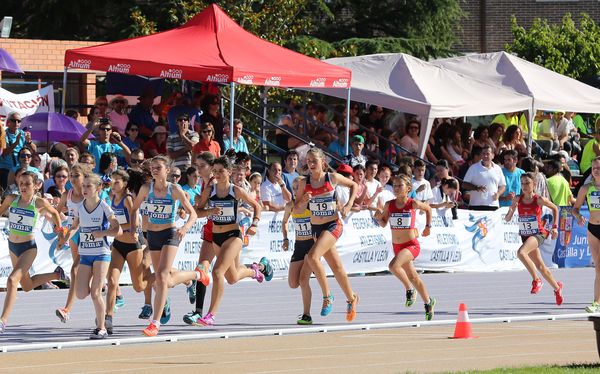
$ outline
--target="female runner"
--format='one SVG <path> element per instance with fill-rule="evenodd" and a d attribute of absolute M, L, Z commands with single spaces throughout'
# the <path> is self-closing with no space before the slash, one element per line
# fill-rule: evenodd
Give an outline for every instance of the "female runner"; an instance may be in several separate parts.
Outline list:
<path fill-rule="evenodd" d="M 592 178 L 591 183 L 584 185 L 579 191 L 576 202 L 573 207 L 573 215 L 581 226 L 585 225 L 586 219 L 580 214 L 580 209 L 584 201 L 587 201 L 590 217 L 587 226 L 588 230 L 587 233 L 588 245 L 590 249 L 595 266 L 594 299 L 590 306 L 586 306 L 586 311 L 590 313 L 595 313 L 600 312 L 600 157 L 596 157 L 592 162 L 591 174 Z"/>
<path fill-rule="evenodd" d="M 165 314 L 169 314 L 170 304 L 167 296 L 169 288 L 181 283 L 187 283 L 200 278 L 200 271 L 179 271 L 171 269 L 178 249 L 179 244 L 196 219 L 196 214 L 185 194 L 177 184 L 167 182 L 167 177 L 170 171 L 170 160 L 163 156 L 155 156 L 151 162 L 151 170 L 153 181 L 149 185 L 145 185 L 141 188 L 130 213 L 131 227 L 137 227 L 138 211 L 143 202 L 147 201 L 148 227 L 148 244 L 155 275 L 155 295 L 153 313 L 153 318 L 147 328 L 143 330 L 145 336 L 157 336 L 160 326 L 160 318 L 165 308 Z M 188 215 L 188 221 L 180 228 L 175 227 L 176 214 L 180 203 Z"/>
<path fill-rule="evenodd" d="M 4 214 L 8 209 L 9 213 L 9 229 L 8 243 L 11 261 L 13 269 L 7 280 L 6 293 L 2 314 L 0 318 L 0 335 L 5 331 L 10 314 L 15 303 L 19 284 L 21 284 L 23 291 L 28 292 L 37 287 L 52 280 L 66 279 L 63 269 L 59 266 L 52 273 L 40 274 L 30 277 L 29 271 L 37 255 L 37 249 L 34 232 L 39 214 L 50 213 L 60 240 L 64 240 L 64 231 L 61 225 L 60 215 L 50 204 L 47 200 L 36 196 L 36 191 L 42 182 L 38 180 L 37 173 L 26 171 L 19 176 L 17 183 L 19 187 L 19 195 L 11 195 L 5 198 L 0 207 L 0 214 Z"/>
<path fill-rule="evenodd" d="M 300 287 L 302 296 L 303 306 L 303 312 L 297 323 L 301 325 L 308 325 L 312 324 L 312 320 L 310 312 L 312 292 L 310 286 L 310 278 L 312 271 L 310 267 L 304 260 L 306 256 L 314 244 L 311 227 L 311 213 L 306 204 L 296 204 L 292 201 L 286 205 L 282 221 L 283 243 L 283 251 L 289 250 L 289 244 L 287 223 L 291 215 L 294 225 L 294 231 L 295 235 L 294 246 L 294 251 L 291 257 L 288 275 L 288 285 L 293 289 Z M 300 181 L 306 178 L 301 176 L 294 179 L 292 183 L 293 196 L 298 196 L 300 191 L 298 187 Z"/>
<path fill-rule="evenodd" d="M 309 173 L 307 179 L 299 182 L 298 188 L 301 194 L 297 200 L 300 205 L 309 203 L 311 214 L 312 235 L 315 242 L 306 259 L 318 281 L 323 293 L 323 304 L 321 312 L 321 316 L 327 316 L 331 311 L 334 298 L 329 289 L 325 271 L 320 258 L 324 257 L 343 291 L 347 299 L 346 320 L 350 322 L 356 317 L 356 309 L 359 299 L 357 294 L 353 291 L 336 249 L 335 244 L 341 235 L 343 230 L 342 222 L 339 217 L 340 212 L 343 218 L 348 215 L 356 197 L 358 188 L 357 184 L 339 174 L 326 172 L 327 166 L 323 152 L 317 148 L 311 148 L 307 153 L 307 162 Z M 338 211 L 335 188 L 338 184 L 351 189 L 349 201 Z"/>
<path fill-rule="evenodd" d="M 197 321 L 198 325 L 209 326 L 214 325 L 215 315 L 223 295 L 225 278 L 229 284 L 234 284 L 244 278 L 250 277 L 260 282 L 272 275 L 271 263 L 265 258 L 261 259 L 260 264 L 254 263 L 249 269 L 239 263 L 239 258 L 242 247 L 242 236 L 237 217 L 238 203 L 243 200 L 251 206 L 254 212 L 252 224 L 247 231 L 248 235 L 255 235 L 261 211 L 260 206 L 241 188 L 230 183 L 231 166 L 227 157 L 222 157 L 215 160 L 213 165 L 214 185 L 208 184 L 202 194 L 202 200 L 206 194 L 210 194 L 208 204 L 211 211 L 210 219 L 213 223 L 212 231 L 213 247 L 217 256 L 212 274 L 213 284 L 210 307 L 208 313 Z"/>
<path fill-rule="evenodd" d="M 426 216 L 426 225 L 421 235 L 426 236 L 430 235 L 431 221 L 431 208 L 427 204 L 408 197 L 412 187 L 411 178 L 402 174 L 394 178 L 393 187 L 396 199 L 386 202 L 383 211 L 379 210 L 374 216 L 380 226 L 385 227 L 389 220 L 392 233 L 392 243 L 395 256 L 389 264 L 389 270 L 401 280 L 403 270 L 424 301 L 426 320 L 430 320 L 434 317 L 435 298 L 429 296 L 427 289 L 415 269 L 413 262 L 420 252 L 420 246 L 417 240 L 418 232 L 415 226 L 415 210 L 424 211 Z"/>
<path fill-rule="evenodd" d="M 510 222 L 515 211 L 518 211 L 519 232 L 523 243 L 518 252 L 518 256 L 532 277 L 532 285 L 531 294 L 537 294 L 541 288 L 543 284 L 536 271 L 536 267 L 542 275 L 553 288 L 555 294 L 556 304 L 560 306 L 563 302 L 563 298 L 562 294 L 563 284 L 555 280 L 551 273 L 542 260 L 539 248 L 548 236 L 548 231 L 545 229 L 541 219 L 542 207 L 545 206 L 551 209 L 554 218 L 551 231 L 552 239 L 556 239 L 558 233 L 557 228 L 558 208 L 549 200 L 540 196 L 535 193 L 535 175 L 531 173 L 525 173 L 520 177 L 521 181 L 521 196 L 515 196 L 506 216 L 505 221 Z"/>

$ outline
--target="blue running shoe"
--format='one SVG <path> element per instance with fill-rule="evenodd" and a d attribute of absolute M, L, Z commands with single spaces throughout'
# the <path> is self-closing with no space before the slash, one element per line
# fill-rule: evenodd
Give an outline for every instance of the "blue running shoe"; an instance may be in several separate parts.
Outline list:
<path fill-rule="evenodd" d="M 117 295 L 116 298 L 115 307 L 115 311 L 125 306 L 125 301 L 123 296 L 121 295 Z"/>
<path fill-rule="evenodd" d="M 195 280 L 193 280 L 190 286 L 186 286 L 187 292 L 189 299 L 190 304 L 195 304 L 196 300 L 196 287 L 197 281 Z"/>
<path fill-rule="evenodd" d="M 330 314 L 332 310 L 332 304 L 334 300 L 334 296 L 330 294 L 329 296 L 324 296 L 323 299 L 323 303 L 321 311 L 321 316 L 326 316 Z"/>
<path fill-rule="evenodd" d="M 195 311 L 192 311 L 183 316 L 183 320 L 186 324 L 194 326 L 200 326 L 198 322 L 198 320 L 203 317 L 202 316 L 201 314 Z"/>
<path fill-rule="evenodd" d="M 263 265 L 263 270 L 260 272 L 262 272 L 264 276 L 266 281 L 270 281 L 273 277 L 274 272 L 271 264 L 270 260 L 265 257 L 262 257 L 259 262 L 259 264 Z"/>
<path fill-rule="evenodd" d="M 138 318 L 141 319 L 148 319 L 152 316 L 153 310 L 151 305 L 145 304 L 142 308 L 142 310 L 139 315 Z"/>
<path fill-rule="evenodd" d="M 164 306 L 162 315 L 160 319 L 160 324 L 163 325 L 167 324 L 169 321 L 171 317 L 170 303 L 170 299 L 168 296 L 167 298 Z"/>

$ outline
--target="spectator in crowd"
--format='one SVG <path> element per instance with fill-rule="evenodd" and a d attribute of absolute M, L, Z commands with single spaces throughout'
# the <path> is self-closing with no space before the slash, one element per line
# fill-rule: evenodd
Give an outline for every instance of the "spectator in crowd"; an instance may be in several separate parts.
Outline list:
<path fill-rule="evenodd" d="M 48 192 L 50 188 L 54 187 L 62 196 L 67 190 L 66 188 L 69 176 L 69 168 L 65 165 L 61 165 L 54 170 L 52 180 L 54 185 L 46 187 L 44 191 Z"/>
<path fill-rule="evenodd" d="M 388 183 L 391 179 L 392 173 L 391 168 L 387 165 L 380 165 L 378 175 L 377 177 L 381 185 L 383 190 L 378 194 L 377 199 L 377 208 L 383 208 L 386 202 L 395 199 L 395 194 L 394 194 L 392 185 Z"/>
<path fill-rule="evenodd" d="M 357 196 L 354 201 L 352 211 L 359 211 L 365 208 L 365 202 L 368 198 L 367 194 L 368 194 L 367 188 L 365 182 L 366 167 L 361 164 L 356 164 L 353 168 L 353 181 L 358 185 Z"/>
<path fill-rule="evenodd" d="M 191 205 L 194 206 L 196 205 L 196 196 L 200 196 L 201 191 L 201 187 L 198 183 L 200 176 L 197 169 L 193 166 L 187 168 L 185 172 L 186 176 L 186 183 L 182 185 L 182 189 L 189 195 Z"/>
<path fill-rule="evenodd" d="M 113 97 L 110 101 L 109 106 L 112 110 L 106 116 L 110 119 L 113 126 L 113 131 L 118 131 L 121 135 L 125 136 L 125 130 L 129 121 L 127 110 L 129 104 L 127 99 L 122 95 L 118 94 Z"/>
<path fill-rule="evenodd" d="M 189 99 L 180 93 L 175 97 L 174 104 L 176 104 L 169 109 L 166 116 L 168 124 L 168 130 L 170 134 L 175 134 L 179 132 L 179 127 L 178 120 L 183 117 L 187 117 L 189 122 L 190 121 L 196 118 L 200 118 L 202 111 L 194 107 Z"/>
<path fill-rule="evenodd" d="M 325 146 L 329 144 L 334 139 L 333 134 L 337 134 L 337 128 L 333 128 L 329 127 L 328 122 L 328 108 L 322 105 L 318 105 L 316 110 L 314 122 L 309 122 L 309 129 L 310 137 L 312 141 L 321 145 L 321 146 Z M 333 133 L 332 135 L 331 130 Z"/>
<path fill-rule="evenodd" d="M 431 198 L 429 202 L 430 207 L 436 209 L 456 209 L 457 203 L 454 197 L 458 194 L 459 185 L 458 181 L 454 178 L 450 177 L 442 180 L 439 185 L 435 186 L 432 190 Z"/>
<path fill-rule="evenodd" d="M 444 158 L 448 161 L 451 169 L 456 172 L 458 170 L 459 166 L 463 164 L 464 160 L 462 156 L 463 152 L 461 134 L 459 129 L 457 126 L 453 126 L 449 129 L 448 136 L 442 141 L 442 154 Z"/>
<path fill-rule="evenodd" d="M 102 154 L 98 163 L 99 165 L 99 173 L 103 178 L 104 181 L 108 180 L 114 171 L 116 171 L 118 166 L 117 162 L 117 158 L 115 154 L 111 152 L 106 152 Z"/>
<path fill-rule="evenodd" d="M 216 158 L 220 157 L 221 153 L 221 148 L 219 142 L 215 140 L 215 128 L 213 124 L 209 122 L 205 122 L 200 125 L 200 137 L 198 143 L 195 144 L 192 150 L 194 154 L 199 154 L 203 152 L 208 152 L 212 153 Z"/>
<path fill-rule="evenodd" d="M 342 158 L 346 156 L 345 144 L 346 136 L 346 131 L 345 127 L 340 127 L 338 131 L 337 139 L 330 143 L 327 148 L 327 151 L 337 157 Z"/>
<path fill-rule="evenodd" d="M 280 117 L 278 123 L 278 127 L 275 131 L 275 144 L 279 147 L 283 149 L 294 149 L 303 143 L 302 139 L 297 138 L 302 134 L 297 124 L 293 120 L 291 115 L 287 114 Z M 298 136 L 298 137 L 291 136 L 288 131 Z"/>
<path fill-rule="evenodd" d="M 285 155 L 284 162 L 284 166 L 282 175 L 288 191 L 292 191 L 293 196 L 292 185 L 293 181 L 300 175 L 297 170 L 298 164 L 298 153 L 294 150 L 289 150 Z"/>
<path fill-rule="evenodd" d="M 145 161 L 145 157 L 144 152 L 140 149 L 139 148 L 132 151 L 130 157 L 128 161 L 128 169 L 131 169 L 136 170 L 141 172 L 142 171 L 141 167 L 144 161 Z"/>
<path fill-rule="evenodd" d="M 100 119 L 103 118 L 102 112 L 100 108 L 98 107 L 92 107 L 89 112 L 87 116 L 88 121 L 86 125 L 86 129 L 93 129 L 92 135 L 93 133 L 94 137 L 97 137 L 98 135 L 97 129 L 94 129 L 95 124 L 97 124 Z"/>
<path fill-rule="evenodd" d="M 261 186 L 260 193 L 262 203 L 266 210 L 268 210 L 276 212 L 283 211 L 286 203 L 290 202 L 292 198 L 291 192 L 286 187 L 285 183 L 282 178 L 282 169 L 281 164 L 277 162 L 273 162 L 269 167 L 267 172 L 267 176 Z"/>
<path fill-rule="evenodd" d="M 518 157 L 517 151 L 513 149 L 509 149 L 502 152 L 500 156 L 503 162 L 502 172 L 505 178 L 506 186 L 504 193 L 499 197 L 500 206 L 511 206 L 514 197 L 521 195 L 521 177 L 525 172 L 521 169 L 517 167 Z"/>
<path fill-rule="evenodd" d="M 156 126 L 153 132 L 151 137 L 144 145 L 144 152 L 146 158 L 150 158 L 154 157 L 158 155 L 168 155 L 167 143 L 168 131 L 164 126 Z"/>
<path fill-rule="evenodd" d="M 125 137 L 123 141 L 128 147 L 132 151 L 136 149 L 143 149 L 144 142 L 139 135 L 139 125 L 129 122 L 125 129 Z"/>
<path fill-rule="evenodd" d="M 85 151 L 80 154 L 79 160 L 79 164 L 85 165 L 91 169 L 89 170 L 94 170 L 96 166 L 96 163 L 95 158 L 90 152 L 86 151 Z"/>
<path fill-rule="evenodd" d="M 364 183 L 367 191 L 364 205 L 369 208 L 377 208 L 377 203 L 378 195 L 383 191 L 383 187 L 380 182 L 376 179 L 379 169 L 380 160 L 370 160 L 366 162 L 365 175 L 365 179 Z"/>
<path fill-rule="evenodd" d="M 70 117 L 76 120 L 78 120 L 79 116 L 79 112 L 76 110 L 72 109 L 68 109 L 67 111 L 66 109 L 65 115 L 68 117 Z"/>
<path fill-rule="evenodd" d="M 7 115 L 6 120 L 6 124 L 7 128 L 5 132 L 5 140 L 6 148 L 2 150 L 2 153 L 0 157 L 0 186 L 5 189 L 8 185 L 8 176 L 11 170 L 16 170 L 15 168 L 21 165 L 18 158 L 20 151 L 26 146 L 30 148 L 32 153 L 35 153 L 37 149 L 36 145 L 31 140 L 31 136 L 29 132 L 25 132 L 20 129 L 21 123 L 21 117 L 19 113 L 13 112 Z"/>
<path fill-rule="evenodd" d="M 108 101 L 106 97 L 107 96 L 101 96 L 97 97 L 94 103 L 94 107 L 98 107 L 100 110 L 100 115 L 101 117 L 105 117 L 107 113 L 108 107 Z"/>
<path fill-rule="evenodd" d="M 430 185 L 435 186 L 433 185 L 438 185 L 441 181 L 442 179 L 449 178 L 452 176 L 449 164 L 447 160 L 441 159 L 443 160 L 439 160 L 436 164 L 434 177 L 432 181 L 430 181 Z"/>
<path fill-rule="evenodd" d="M 511 125 L 505 130 L 500 147 L 500 151 L 509 150 L 515 150 L 518 154 L 523 155 L 527 154 L 527 148 L 525 142 L 523 138 L 523 134 L 521 128 L 515 125 Z"/>
<path fill-rule="evenodd" d="M 410 119 L 412 120 L 408 121 L 405 127 L 405 135 L 400 139 L 399 145 L 405 150 L 402 152 L 407 152 L 411 154 L 417 154 L 419 149 L 420 133 L 420 129 L 421 125 L 419 121 L 415 119 Z"/>
<path fill-rule="evenodd" d="M 429 181 L 425 179 L 426 166 L 424 160 L 418 159 L 414 161 L 412 184 L 412 188 L 416 193 L 416 199 L 422 202 L 428 202 L 433 197 L 432 192 L 431 185 Z"/>
<path fill-rule="evenodd" d="M 545 198 L 550 198 L 546 178 L 544 174 L 540 171 L 543 167 L 542 163 L 537 161 L 531 157 L 526 157 L 521 160 L 521 169 L 528 173 L 534 174 L 535 180 L 535 190 L 538 195 Z"/>
<path fill-rule="evenodd" d="M 33 157 L 33 153 L 31 149 L 27 147 L 21 149 L 18 155 L 19 165 L 18 167 L 13 167 L 10 172 L 8 176 L 8 185 L 15 183 L 15 178 L 16 172 L 20 169 L 26 169 L 26 171 L 31 171 L 37 173 L 41 173 L 38 169 L 31 165 Z"/>
<path fill-rule="evenodd" d="M 489 134 L 489 126 L 485 126 L 481 125 L 483 126 L 479 126 L 474 130 L 473 135 L 473 146 L 483 147 L 484 145 L 488 145 L 492 146 L 492 149 L 494 149 L 494 144 L 492 140 L 490 139 Z"/>
<path fill-rule="evenodd" d="M 262 176 L 259 172 L 255 172 L 251 174 L 250 175 L 248 181 L 249 181 L 250 187 L 249 196 L 257 201 L 261 207 L 262 208 L 264 208 L 262 204 L 262 200 L 260 196 L 260 192 L 262 183 Z"/>
<path fill-rule="evenodd" d="M 42 191 L 47 192 L 48 189 L 56 184 L 54 176 L 55 176 L 56 172 L 60 168 L 68 168 L 67 162 L 61 159 L 57 159 L 51 161 L 48 168 L 50 177 L 44 181 Z M 71 188 L 70 181 L 69 183 L 67 178 L 67 182 L 66 188 L 69 189 Z"/>
<path fill-rule="evenodd" d="M 223 131 L 224 121 L 219 111 L 220 105 L 220 100 L 218 96 L 210 94 L 205 96 L 202 107 L 202 114 L 196 124 L 195 131 L 199 133 L 205 129 L 206 123 L 212 124 L 212 140 L 217 142 L 220 146 L 219 153 L 215 154 L 216 158 L 220 156 L 220 150 L 223 145 Z"/>
<path fill-rule="evenodd" d="M 234 126 L 233 141 L 232 145 L 228 136 L 223 139 L 224 149 L 227 150 L 232 148 L 237 152 L 242 152 L 249 153 L 248 147 L 246 142 L 242 134 L 243 130 L 243 122 L 239 119 L 234 119 Z"/>
<path fill-rule="evenodd" d="M 563 118 L 564 113 L 555 113 L 549 120 L 547 119 L 542 120 L 542 122 L 538 124 L 537 133 L 538 141 L 546 141 L 551 143 L 549 151 L 558 151 L 560 148 L 560 144 L 558 140 L 558 136 L 557 131 L 561 121 L 565 118 Z"/>
<path fill-rule="evenodd" d="M 559 171 L 562 169 L 560 161 L 552 159 L 545 162 L 544 171 L 547 178 L 547 182 L 550 198 L 555 205 L 560 206 L 568 206 L 574 204 L 575 200 L 572 193 L 568 182 Z"/>
<path fill-rule="evenodd" d="M 177 132 L 169 134 L 167 141 L 167 148 L 169 157 L 173 160 L 173 166 L 179 167 L 182 170 L 186 170 L 181 182 L 185 184 L 186 182 L 187 170 L 192 164 L 192 149 L 199 141 L 199 135 L 190 128 L 190 117 L 186 113 L 176 119 L 177 127 Z"/>
<path fill-rule="evenodd" d="M 94 160 L 98 161 L 103 153 L 111 152 L 124 157 L 130 157 L 131 153 L 130 149 L 124 144 L 119 134 L 112 131 L 112 126 L 109 119 L 105 118 L 101 118 L 91 129 L 88 129 L 80 138 L 81 145 L 93 156 Z M 88 137 L 93 130 L 98 129 L 99 137 L 94 140 L 89 140 Z M 95 165 L 94 172 L 99 173 L 99 165 Z"/>
<path fill-rule="evenodd" d="M 489 128 L 488 130 L 489 136 L 489 138 L 492 143 L 492 150 L 494 155 L 495 155 L 499 154 L 501 141 L 504 133 L 504 128 L 502 124 L 496 123 L 492 123 Z"/>
<path fill-rule="evenodd" d="M 172 183 L 179 184 L 180 181 L 182 177 L 182 171 L 177 167 L 172 167 L 171 170 L 171 174 L 167 176 L 167 180 Z"/>
<path fill-rule="evenodd" d="M 351 144 L 351 153 L 343 158 L 343 163 L 347 164 L 354 168 L 354 166 L 359 165 L 366 166 L 366 161 L 367 161 L 366 157 L 362 153 L 364 148 L 365 142 L 364 137 L 360 135 L 356 135 L 352 137 Z"/>
<path fill-rule="evenodd" d="M 19 178 L 21 174 L 27 171 L 28 170 L 24 168 L 20 168 L 16 170 L 14 180 L 14 181 L 16 181 L 11 184 L 9 184 L 2 194 L 2 199 L 3 199 L 8 196 L 14 194 L 19 194 L 19 186 L 17 186 L 16 182 Z"/>
<path fill-rule="evenodd" d="M 581 173 L 587 176 L 591 170 L 591 166 L 593 159 L 600 156 L 600 117 L 596 122 L 596 126 L 593 133 L 593 138 L 587 142 L 583 150 L 580 163 L 580 169 Z"/>
<path fill-rule="evenodd" d="M 69 147 L 68 149 L 67 147 L 63 153 L 63 158 L 66 162 L 68 167 L 70 168 L 77 163 L 79 158 L 80 154 L 78 149 L 74 147 Z"/>
<path fill-rule="evenodd" d="M 505 179 L 501 168 L 492 161 L 493 155 L 491 147 L 487 146 L 482 149 L 482 160 L 478 163 L 472 165 L 466 173 L 463 185 L 465 189 L 470 191 L 469 194 L 470 198 L 469 205 L 470 209 L 477 210 L 496 210 L 499 206 L 499 197 L 504 193 L 506 186 Z"/>
<path fill-rule="evenodd" d="M 570 158 L 568 154 L 565 150 L 561 150 L 551 157 L 551 158 L 559 161 L 561 165 L 561 169 L 560 172 L 570 185 L 572 184 L 572 174 L 569 163 L 571 162 Z"/>
<path fill-rule="evenodd" d="M 153 105 L 156 95 L 154 91 L 151 87 L 147 87 L 138 98 L 138 103 L 131 110 L 129 114 L 129 122 L 138 125 L 140 135 L 146 138 L 150 138 L 152 135 L 157 124 L 153 116 Z"/>
<path fill-rule="evenodd" d="M 474 145 L 469 155 L 469 157 L 459 168 L 457 174 L 456 174 L 459 179 L 464 179 L 464 177 L 470 166 L 481 161 L 482 146 Z"/>
<path fill-rule="evenodd" d="M 350 188 L 337 184 L 335 187 L 335 193 L 337 197 L 337 202 L 339 206 L 344 206 L 349 201 L 350 195 Z M 337 173 L 349 179 L 353 180 L 353 169 L 348 165 L 344 164 L 340 164 L 336 170 Z"/>
<path fill-rule="evenodd" d="M 237 152 L 235 156 L 235 163 L 244 167 L 246 171 L 246 176 L 249 177 L 252 172 L 252 160 L 249 153 L 244 152 Z"/>
<path fill-rule="evenodd" d="M 384 115 L 384 110 L 381 106 L 371 105 L 369 107 L 368 113 L 365 113 L 360 119 L 360 124 L 365 127 L 369 128 L 373 128 L 377 133 L 381 133 L 384 127 L 383 117 Z"/>

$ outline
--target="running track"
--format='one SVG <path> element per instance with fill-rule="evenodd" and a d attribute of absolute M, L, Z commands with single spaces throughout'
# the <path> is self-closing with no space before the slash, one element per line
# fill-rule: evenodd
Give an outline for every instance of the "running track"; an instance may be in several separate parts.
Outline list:
<path fill-rule="evenodd" d="M 556 278 L 564 283 L 565 302 L 560 308 L 555 305 L 552 289 L 546 283 L 538 295 L 530 295 L 530 278 L 526 271 L 487 273 L 435 273 L 422 275 L 431 295 L 438 299 L 435 320 L 452 320 L 456 318 L 459 302 L 467 303 L 470 319 L 498 317 L 506 318 L 539 317 L 546 315 L 584 313 L 583 308 L 591 301 L 594 275 L 593 268 L 578 269 L 557 269 L 552 271 Z M 275 279 L 270 282 L 259 284 L 249 281 L 226 287 L 222 304 L 217 317 L 217 324 L 211 328 L 202 328 L 184 325 L 181 318 L 184 314 L 192 309 L 183 285 L 171 290 L 172 320 L 161 328 L 161 335 L 183 335 L 222 332 L 252 331 L 259 335 L 263 330 L 297 328 L 295 321 L 301 310 L 300 290 L 290 290 L 285 280 Z M 61 324 L 53 312 L 56 308 L 64 305 L 67 290 L 45 290 L 26 293 L 20 292 L 5 334 L 0 335 L 0 346 L 29 345 L 36 343 L 85 341 L 94 325 L 93 307 L 90 300 L 77 301 L 68 324 Z M 400 283 L 392 275 L 351 277 L 352 286 L 361 297 L 355 325 L 420 321 L 424 320 L 423 304 L 419 298 L 412 308 L 404 307 L 404 291 Z M 143 300 L 143 295 L 135 293 L 131 287 L 122 287 L 127 304 L 114 316 L 115 332 L 113 339 L 138 338 L 148 322 L 137 319 Z M 313 295 L 312 315 L 316 326 L 348 325 L 345 319 L 345 299 L 333 277 L 329 279 L 335 299 L 333 313 L 325 318 L 319 316 L 321 294 L 316 280 L 312 279 Z M 4 299 L 5 293 L 0 293 L 0 304 Z M 210 305 L 207 299 L 205 310 Z"/>

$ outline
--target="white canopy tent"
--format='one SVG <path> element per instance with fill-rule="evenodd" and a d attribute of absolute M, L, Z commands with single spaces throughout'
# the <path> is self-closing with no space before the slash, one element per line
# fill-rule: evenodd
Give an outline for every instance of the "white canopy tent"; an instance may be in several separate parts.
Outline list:
<path fill-rule="evenodd" d="M 532 98 L 498 86 L 483 82 L 445 68 L 437 66 L 405 54 L 377 54 L 356 57 L 336 58 L 325 60 L 325 62 L 350 69 L 352 73 L 350 96 L 351 100 L 372 104 L 421 116 L 420 156 L 423 158 L 434 118 L 484 115 L 532 109 Z M 346 99 L 348 92 L 344 89 L 329 89 L 325 90 L 310 88 L 311 91 Z"/>

